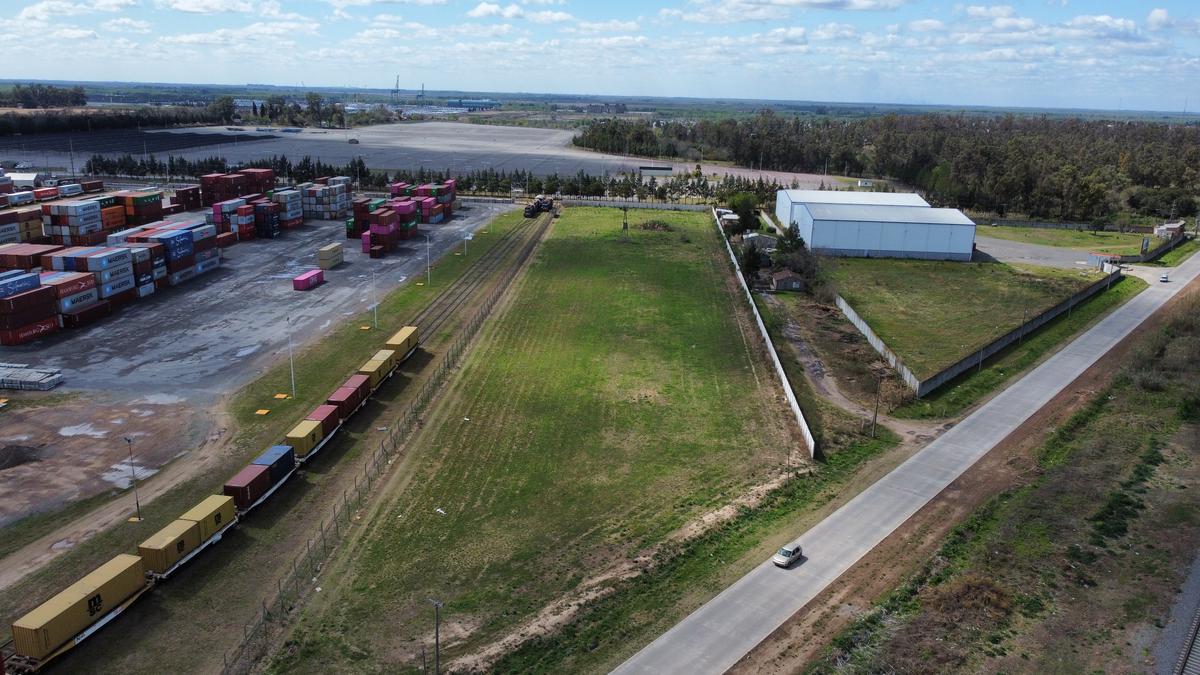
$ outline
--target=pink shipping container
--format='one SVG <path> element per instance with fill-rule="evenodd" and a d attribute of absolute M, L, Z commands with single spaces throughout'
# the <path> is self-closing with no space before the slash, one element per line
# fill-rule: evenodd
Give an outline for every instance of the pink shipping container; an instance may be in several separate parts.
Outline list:
<path fill-rule="evenodd" d="M 269 467 L 253 464 L 246 467 L 233 477 L 228 480 L 223 489 L 225 495 L 233 497 L 238 509 L 247 509 L 265 493 L 272 485 L 270 476 Z"/>
<path fill-rule="evenodd" d="M 371 241 L 370 232 L 364 232 L 361 236 L 361 246 L 363 254 L 369 253 L 371 245 Z"/>
<path fill-rule="evenodd" d="M 343 384 L 343 388 L 352 388 L 359 394 L 360 400 L 366 398 L 370 393 L 370 378 L 366 375 L 354 375 Z"/>
<path fill-rule="evenodd" d="M 323 271 L 318 269 L 309 271 L 297 276 L 293 280 L 293 286 L 294 290 L 303 291 L 310 290 L 320 285 L 324 282 Z"/>
<path fill-rule="evenodd" d="M 306 420 L 317 421 L 321 423 L 323 436 L 327 436 L 335 430 L 341 418 L 338 405 L 325 404 L 319 406 L 315 409 L 305 418 Z"/>

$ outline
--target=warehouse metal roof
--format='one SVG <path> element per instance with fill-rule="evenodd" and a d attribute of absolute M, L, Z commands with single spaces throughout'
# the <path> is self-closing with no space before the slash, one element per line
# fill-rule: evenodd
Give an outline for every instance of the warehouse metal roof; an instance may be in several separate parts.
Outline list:
<path fill-rule="evenodd" d="M 852 204 L 810 204 L 804 205 L 815 221 L 855 221 L 908 224 L 967 225 L 974 226 L 974 222 L 957 209 L 921 207 L 911 206 L 895 206 Z"/>
<path fill-rule="evenodd" d="M 792 203 L 880 205 L 918 207 L 929 207 L 928 203 L 919 195 L 915 193 L 900 193 L 878 192 L 809 190 L 789 189 L 783 191 Z"/>

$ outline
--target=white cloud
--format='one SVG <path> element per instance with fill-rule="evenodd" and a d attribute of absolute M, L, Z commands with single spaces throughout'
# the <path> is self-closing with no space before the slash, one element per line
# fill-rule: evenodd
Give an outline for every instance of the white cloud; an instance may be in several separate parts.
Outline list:
<path fill-rule="evenodd" d="M 54 18 L 77 15 L 95 12 L 114 12 L 136 4 L 136 0 L 93 0 L 81 2 L 72 2 L 68 0 L 44 0 L 25 7 L 17 14 L 16 19 L 20 21 L 48 21 Z"/>
<path fill-rule="evenodd" d="M 966 13 L 969 17 L 978 18 L 1005 18 L 1013 16 L 1016 13 L 1012 6 L 1008 5 L 982 6 L 975 5 L 966 7 Z"/>
<path fill-rule="evenodd" d="M 511 19 L 523 16 L 524 12 L 519 6 L 512 4 L 502 7 L 498 4 L 485 1 L 480 3 L 473 9 L 467 12 L 467 16 L 474 18 L 501 17 Z"/>
<path fill-rule="evenodd" d="M 250 12 L 255 8 L 249 0 L 157 0 L 157 6 L 186 13 L 211 14 L 225 12 Z"/>
<path fill-rule="evenodd" d="M 98 36 L 95 31 L 76 28 L 61 28 L 50 34 L 50 38 L 65 40 L 96 39 Z"/>
<path fill-rule="evenodd" d="M 922 19 L 912 21 L 907 24 L 910 31 L 917 32 L 930 32 L 939 31 L 946 28 L 942 21 L 934 19 Z"/>
<path fill-rule="evenodd" d="M 151 24 L 147 21 L 134 19 L 126 17 L 106 21 L 103 26 L 106 30 L 119 32 L 146 33 L 150 32 L 151 28 Z"/>
<path fill-rule="evenodd" d="M 1156 8 L 1151 10 L 1147 17 L 1146 22 L 1148 29 L 1154 31 L 1160 30 L 1169 26 L 1171 22 L 1167 9 L 1160 8 Z"/>
<path fill-rule="evenodd" d="M 542 24 L 555 23 L 559 23 L 573 20 L 574 18 L 571 14 L 561 11 L 557 11 L 543 10 L 526 14 L 526 18 L 536 23 Z"/>
<path fill-rule="evenodd" d="M 565 30 L 583 33 L 616 32 L 633 32 L 639 30 L 640 26 L 639 21 L 627 21 L 615 19 L 604 21 L 580 21 L 574 26 Z"/>

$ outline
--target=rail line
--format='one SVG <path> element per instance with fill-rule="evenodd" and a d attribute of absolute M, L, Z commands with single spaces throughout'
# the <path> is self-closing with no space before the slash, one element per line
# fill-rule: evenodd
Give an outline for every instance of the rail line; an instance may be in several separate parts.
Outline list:
<path fill-rule="evenodd" d="M 1185 640 L 1184 647 L 1172 672 L 1176 675 L 1200 675 L 1200 642 L 1198 638 L 1200 634 L 1200 608 L 1197 608 L 1192 620 L 1188 635 Z"/>
<path fill-rule="evenodd" d="M 489 277 L 521 242 L 529 231 L 534 230 L 533 241 L 537 240 L 553 218 L 553 213 L 544 213 L 534 218 L 526 219 L 519 225 L 503 235 L 498 243 L 482 256 L 471 264 L 445 289 L 416 316 L 412 323 L 419 328 L 422 341 L 426 340 L 451 317 L 457 309 L 467 302 L 477 289 L 488 281 Z"/>

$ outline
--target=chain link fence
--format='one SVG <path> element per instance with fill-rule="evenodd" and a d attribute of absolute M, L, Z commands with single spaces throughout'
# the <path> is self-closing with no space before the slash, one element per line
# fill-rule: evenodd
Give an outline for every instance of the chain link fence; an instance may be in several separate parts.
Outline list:
<path fill-rule="evenodd" d="M 367 496 L 383 477 L 392 460 L 419 428 L 422 418 L 437 391 L 460 362 L 469 345 L 504 295 L 541 236 L 539 231 L 531 240 L 516 262 L 504 271 L 497 285 L 462 328 L 456 340 L 447 349 L 444 357 L 409 405 L 394 420 L 360 472 L 354 476 L 353 485 L 344 491 L 333 512 L 321 524 L 316 534 L 307 541 L 304 552 L 291 561 L 270 597 L 264 597 L 254 617 L 243 626 L 239 645 L 224 653 L 223 674 L 248 672 L 255 661 L 263 656 L 268 646 L 268 629 L 274 625 L 280 625 L 301 608 L 303 600 L 317 587 L 323 564 L 351 527 L 355 512 L 364 505 Z"/>

